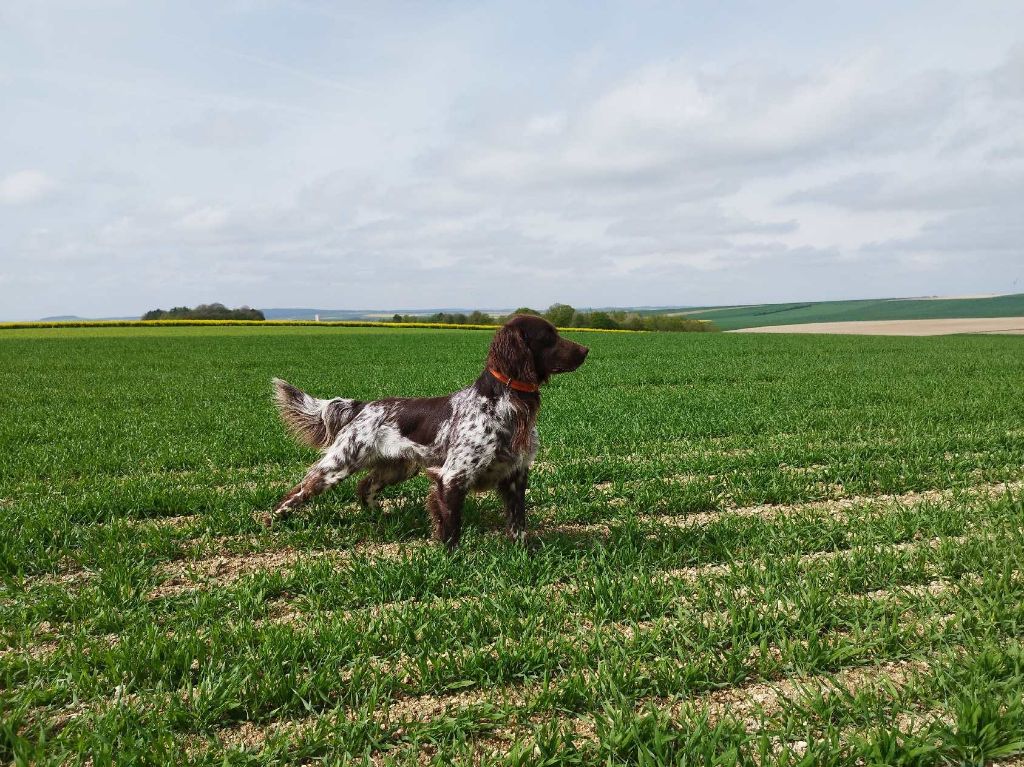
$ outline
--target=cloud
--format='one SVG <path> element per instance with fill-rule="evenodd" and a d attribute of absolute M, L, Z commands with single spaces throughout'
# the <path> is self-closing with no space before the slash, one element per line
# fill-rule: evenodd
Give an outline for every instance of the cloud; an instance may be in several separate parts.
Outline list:
<path fill-rule="evenodd" d="M 13 173 L 0 181 L 0 268 L 6 309 L 14 315 L 111 314 L 194 301 L 352 307 L 507 306 L 568 301 L 580 305 L 718 303 L 953 292 L 996 292 L 1013 283 L 1020 201 L 1024 196 L 1024 46 L 1000 56 L 913 31 L 916 24 L 974 25 L 1005 40 L 1010 33 L 963 11 L 941 9 L 909 21 L 886 17 L 888 39 L 908 39 L 900 54 L 823 20 L 813 47 L 797 32 L 778 38 L 752 30 L 733 46 L 668 11 L 663 26 L 687 32 L 666 37 L 636 13 L 644 46 L 596 9 L 583 27 L 573 13 L 560 21 L 567 32 L 526 42 L 493 23 L 493 13 L 455 5 L 424 8 L 393 23 L 368 11 L 357 19 L 262 3 L 226 11 L 230 25 L 185 11 L 152 15 L 141 6 L 118 15 L 117 28 L 133 46 L 100 45 L 114 33 L 105 26 L 61 31 L 61 20 L 46 14 L 18 39 L 53 69 L 13 72 L 0 83 L 0 96 L 12 105 L 9 154 L 38 169 Z"/>
<path fill-rule="evenodd" d="M 910 237 L 897 238 L 866 244 L 864 250 L 870 252 L 946 254 L 943 262 L 962 256 L 973 258 L 979 256 L 996 255 L 1013 259 L 1018 267 L 1012 272 L 1017 276 L 1024 274 L 1024 223 L 1019 213 L 1019 197 L 1014 197 L 1000 205 L 957 211 L 925 224 L 918 233 Z"/>
<path fill-rule="evenodd" d="M 816 187 L 798 190 L 783 198 L 783 203 L 819 203 L 860 210 L 910 210 L 941 211 L 997 205 L 1006 200 L 1024 200 L 1024 170 L 999 170 L 992 168 L 973 168 L 968 170 L 948 169 L 901 176 L 895 173 L 866 173 L 849 175 Z"/>
<path fill-rule="evenodd" d="M 784 171 L 796 165 L 863 153 L 891 152 L 916 146 L 922 137 L 930 134 L 956 101 L 956 79 L 943 72 L 923 73 L 893 84 L 879 65 L 869 60 L 857 60 L 820 73 L 794 76 L 761 67 L 737 67 L 718 73 L 674 62 L 647 67 L 624 78 L 591 102 L 564 118 L 565 128 L 555 133 L 538 133 L 535 127 L 544 116 L 531 117 L 516 139 L 453 145 L 449 157 L 452 171 L 469 181 L 544 189 L 558 185 L 599 184 L 612 187 L 687 184 L 709 177 L 737 179 Z"/>
<path fill-rule="evenodd" d="M 12 173 L 0 180 L 0 203 L 11 205 L 21 205 L 39 202 L 51 195 L 57 188 L 55 181 L 42 171 L 31 169 Z"/>
<path fill-rule="evenodd" d="M 270 119 L 264 110 L 251 108 L 238 110 L 218 109 L 207 110 L 195 121 L 180 125 L 175 131 L 175 135 L 184 141 L 195 146 L 219 149 L 230 149 L 245 146 L 263 144 L 273 134 L 273 127 Z"/>

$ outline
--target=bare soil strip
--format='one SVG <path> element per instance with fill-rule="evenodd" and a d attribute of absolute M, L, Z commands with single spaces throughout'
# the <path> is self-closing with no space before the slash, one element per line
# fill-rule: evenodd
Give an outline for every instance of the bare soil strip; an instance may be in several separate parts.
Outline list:
<path fill-rule="evenodd" d="M 183 530 L 201 522 L 201 516 L 196 514 L 186 514 L 182 515 L 144 518 L 127 520 L 122 520 L 134 528 L 150 527 L 157 528 L 165 528 L 175 530 Z"/>
<path fill-rule="evenodd" d="M 172 596 L 206 586 L 223 586 L 251 573 L 286 569 L 301 559 L 342 558 L 356 554 L 384 558 L 393 558 L 430 543 L 418 541 L 406 543 L 361 544 L 350 550 L 316 551 L 300 551 L 289 548 L 279 550 L 234 555 L 224 554 L 192 561 L 185 560 L 168 564 L 160 570 L 165 582 L 151 593 L 152 598 Z M 763 505 L 731 509 L 726 511 L 694 514 L 681 517 L 653 516 L 660 524 L 676 527 L 704 526 L 733 517 L 762 517 L 771 518 L 811 511 L 821 511 L 829 515 L 844 516 L 852 509 L 868 505 L 879 506 L 895 505 L 908 507 L 930 502 L 938 502 L 952 498 L 958 490 L 945 489 L 906 493 L 899 495 L 861 496 L 795 504 Z M 610 525 L 567 523 L 540 527 L 538 533 L 562 533 L 604 536 L 610 532 Z M 990 498 L 1021 489 L 1024 481 L 979 486 L 961 491 L 973 497 Z"/>
<path fill-rule="evenodd" d="M 662 701 L 678 710 L 685 705 L 717 715 L 746 710 L 749 717 L 755 711 L 780 705 L 796 691 L 815 684 L 825 685 L 832 681 L 845 689 L 858 689 L 882 673 L 895 684 L 906 679 L 912 671 L 926 670 L 926 663 L 914 661 L 898 661 L 875 666 L 846 668 L 832 675 L 817 675 L 809 677 L 785 677 L 780 680 L 751 682 L 678 701 Z M 459 710 L 486 703 L 498 706 L 528 707 L 545 689 L 557 688 L 561 682 L 557 680 L 546 686 L 542 683 L 514 684 L 439 695 L 423 695 L 400 698 L 384 708 L 378 716 L 380 723 L 424 722 L 440 716 L 450 716 Z M 323 714 L 292 720 L 284 720 L 261 725 L 249 723 L 219 731 L 218 738 L 227 746 L 238 743 L 246 749 L 260 748 L 263 742 L 279 732 L 298 734 L 316 725 Z M 672 619 L 659 619 L 643 624 L 611 624 L 593 626 L 581 623 L 575 627 L 578 637 L 590 637 L 597 633 L 621 633 L 629 637 Z M 393 660 L 387 663 L 389 673 L 402 674 L 402 662 Z M 874 592 L 869 598 L 881 601 L 900 590 Z M 586 676 L 597 672 L 586 669 L 579 672 Z M 780 653 L 780 648 L 769 648 L 769 653 Z M 931 623 L 924 621 L 921 630 Z M 896 676 L 901 671 L 905 674 L 902 678 Z M 709 614 L 710 621 L 717 614 Z"/>
<path fill-rule="evenodd" d="M 301 561 L 314 561 L 326 558 L 338 561 L 360 554 L 372 557 L 398 558 L 430 543 L 417 541 L 398 543 L 365 543 L 348 550 L 299 550 L 291 548 L 241 554 L 221 554 L 198 560 L 184 560 L 168 563 L 159 570 L 165 580 L 149 594 L 152 599 L 175 596 L 199 589 L 226 586 L 249 574 L 285 570 Z M 767 505 L 739 508 L 728 511 L 689 515 L 667 523 L 674 526 L 701 526 L 731 516 L 775 516 L 812 510 L 821 510 L 840 516 L 850 509 L 866 505 L 886 505 L 911 506 L 922 503 L 947 500 L 957 491 L 948 489 L 906 493 L 899 495 L 864 496 L 788 505 Z M 728 573 L 734 565 L 727 562 L 665 570 L 660 576 L 667 580 L 694 580 Z M 290 607 L 286 601 L 276 603 L 261 623 L 298 625 L 308 622 L 308 616 L 300 609 Z M 13 654 L 38 659 L 52 655 L 59 647 L 59 643 L 49 639 L 36 645 L 0 650 L 0 658 Z M 1024 481 L 976 486 L 963 491 L 973 497 L 990 498 L 1024 487 Z M 92 577 L 92 572 L 79 570 L 38 578 L 35 583 L 79 585 Z M 396 601 L 347 611 L 343 615 L 365 614 L 370 617 L 407 606 L 415 600 Z M 967 540 L 969 535 L 955 538 L 909 542 L 881 547 L 896 551 L 904 551 L 923 546 L 936 548 L 945 540 Z M 804 563 L 848 555 L 853 549 L 840 549 L 821 552 L 809 552 L 798 557 Z M 609 528 L 605 526 L 565 524 L 545 528 L 592 534 Z M 553 594 L 571 595 L 577 590 L 572 584 L 556 584 L 550 588 Z M 455 599 L 437 599 L 438 604 L 465 604 L 478 600 L 468 596 Z M 932 593 L 940 593 L 947 585 L 933 583 L 924 587 Z M 755 559 L 744 564 L 757 564 Z"/>
<path fill-rule="evenodd" d="M 927 673 L 929 666 L 922 660 L 901 660 L 877 665 L 842 669 L 835 673 L 798 677 L 787 677 L 774 682 L 762 682 L 721 690 L 695 699 L 667 704 L 672 715 L 678 717 L 686 708 L 707 714 L 709 721 L 713 724 L 727 717 L 742 723 L 752 733 L 758 730 L 758 720 L 778 715 L 786 702 L 816 691 L 824 693 L 845 692 L 853 694 L 868 687 L 880 688 L 887 683 L 896 688 L 904 686 L 917 674 Z"/>
<path fill-rule="evenodd" d="M 263 571 L 280 570 L 306 558 L 332 557 L 339 559 L 359 554 L 371 557 L 394 558 L 430 543 L 427 539 L 406 542 L 362 543 L 348 550 L 310 551 L 301 552 L 293 549 L 236 554 L 223 552 L 199 559 L 175 561 L 162 566 L 158 572 L 166 580 L 152 592 L 151 597 L 172 596 L 208 585 L 226 585 L 247 574 Z M 851 509 L 862 506 L 892 505 L 907 506 L 947 500 L 961 492 L 968 496 L 991 498 L 1024 489 L 1024 479 L 956 489 L 941 489 L 892 495 L 856 496 L 790 504 L 765 504 L 746 507 L 734 507 L 718 512 L 704 512 L 680 516 L 654 515 L 649 517 L 664 525 L 684 528 L 705 526 L 730 517 L 760 517 L 769 519 L 809 511 L 818 511 L 835 516 L 842 516 Z M 96 574 L 70 563 L 59 572 L 26 579 L 26 588 L 49 585 L 79 586 L 93 579 Z M 542 524 L 536 530 L 537 534 L 562 533 L 602 537 L 610 534 L 611 526 L 605 523 L 572 523 Z M 194 523 L 197 518 L 193 514 L 167 518 L 163 521 L 146 520 L 139 523 L 185 527 Z M 611 484 L 605 483 L 598 488 L 606 491 Z"/>
<path fill-rule="evenodd" d="M 249 574 L 286 570 L 301 561 L 314 561 L 326 559 L 334 561 L 342 561 L 359 555 L 382 559 L 397 559 L 429 544 L 417 541 L 415 542 L 365 543 L 343 550 L 300 550 L 289 547 L 275 550 L 238 554 L 224 553 L 196 560 L 183 560 L 171 562 L 159 568 L 158 574 L 164 581 L 149 594 L 151 599 L 173 596 L 202 588 L 217 587 L 228 585 Z"/>
<path fill-rule="evenodd" d="M 758 719 L 780 714 L 785 702 L 815 690 L 825 693 L 844 691 L 852 693 L 867 687 L 899 689 L 909 683 L 915 674 L 928 673 L 928 663 L 918 660 L 901 660 L 870 666 L 844 668 L 832 674 L 786 677 L 775 680 L 751 682 L 682 699 L 647 699 L 636 702 L 638 712 L 651 704 L 667 710 L 676 718 L 686 710 L 705 714 L 713 724 L 727 717 L 742 722 L 751 731 L 757 731 Z M 439 696 L 428 695 L 398 700 L 380 712 L 376 718 L 381 724 L 422 723 L 441 717 L 451 717 L 466 709 L 487 704 L 495 706 L 528 709 L 544 688 L 538 684 L 497 688 L 485 688 Z M 224 747 L 258 750 L 273 736 L 284 733 L 295 736 L 316 726 L 323 715 L 291 720 L 284 720 L 261 725 L 247 723 L 219 731 L 216 735 Z M 597 739 L 592 717 L 582 716 L 574 720 L 575 734 L 584 740 Z M 490 745 L 510 740 L 514 724 L 486 735 Z M 547 717 L 547 713 L 528 715 L 528 720 L 536 723 Z M 327 716 L 341 716 L 340 711 Z"/>
<path fill-rule="evenodd" d="M 886 507 L 891 506 L 910 507 L 927 503 L 935 503 L 951 500 L 958 492 L 973 499 L 987 499 L 1000 497 L 1006 493 L 1024 490 L 1024 481 L 1018 481 L 1002 482 L 963 488 L 938 489 L 910 492 L 894 495 L 852 496 L 789 504 L 766 504 L 744 507 L 733 507 L 720 511 L 675 515 L 656 514 L 643 517 L 667 526 L 681 528 L 703 527 L 725 519 L 755 517 L 770 519 L 810 512 L 823 512 L 826 517 L 845 518 L 850 511 L 862 507 Z M 563 523 L 544 526 L 538 529 L 543 532 L 560 532 L 606 536 L 611 532 L 611 526 L 606 523 Z M 608 489 L 600 485 L 595 485 L 599 489 Z"/>

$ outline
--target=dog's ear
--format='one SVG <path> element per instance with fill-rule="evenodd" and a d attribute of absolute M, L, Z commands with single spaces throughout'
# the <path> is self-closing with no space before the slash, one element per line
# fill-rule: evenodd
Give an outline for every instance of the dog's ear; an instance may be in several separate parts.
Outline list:
<path fill-rule="evenodd" d="M 488 356 L 488 366 L 505 375 L 523 382 L 535 384 L 539 383 L 533 354 L 527 345 L 520 329 L 513 325 L 507 324 L 498 330 L 492 342 Z"/>

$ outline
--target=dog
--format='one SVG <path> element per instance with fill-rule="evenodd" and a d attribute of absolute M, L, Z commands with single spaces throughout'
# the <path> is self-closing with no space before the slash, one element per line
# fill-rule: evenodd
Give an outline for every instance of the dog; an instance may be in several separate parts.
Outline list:
<path fill-rule="evenodd" d="M 275 401 L 283 421 L 298 440 L 323 451 L 322 458 L 310 467 L 302 481 L 285 494 L 274 510 L 262 517 L 267 526 L 358 471 L 369 470 L 358 486 L 358 496 L 363 507 L 374 508 L 376 495 L 382 488 L 403 482 L 423 470 L 433 483 L 426 503 L 433 522 L 435 539 L 453 549 L 461 536 L 461 512 L 468 492 L 496 488 L 505 506 L 507 535 L 514 539 L 524 539 L 526 527 L 525 499 L 529 470 L 538 449 L 537 418 L 541 402 L 540 387 L 554 374 L 575 371 L 586 360 L 589 348 L 560 337 L 555 326 L 538 316 L 514 314 L 494 335 L 483 371 L 472 385 L 450 395 L 427 398 L 390 398 L 367 402 L 338 397 L 328 400 L 317 399 L 280 379 L 273 379 Z"/>

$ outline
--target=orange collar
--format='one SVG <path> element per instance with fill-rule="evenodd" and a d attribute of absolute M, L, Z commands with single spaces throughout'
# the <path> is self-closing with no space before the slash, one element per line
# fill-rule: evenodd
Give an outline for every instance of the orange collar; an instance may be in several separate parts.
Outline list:
<path fill-rule="evenodd" d="M 517 391 L 534 393 L 539 392 L 539 385 L 516 380 L 504 375 L 493 368 L 488 368 L 489 371 L 499 382 L 508 386 L 512 389 Z"/>

